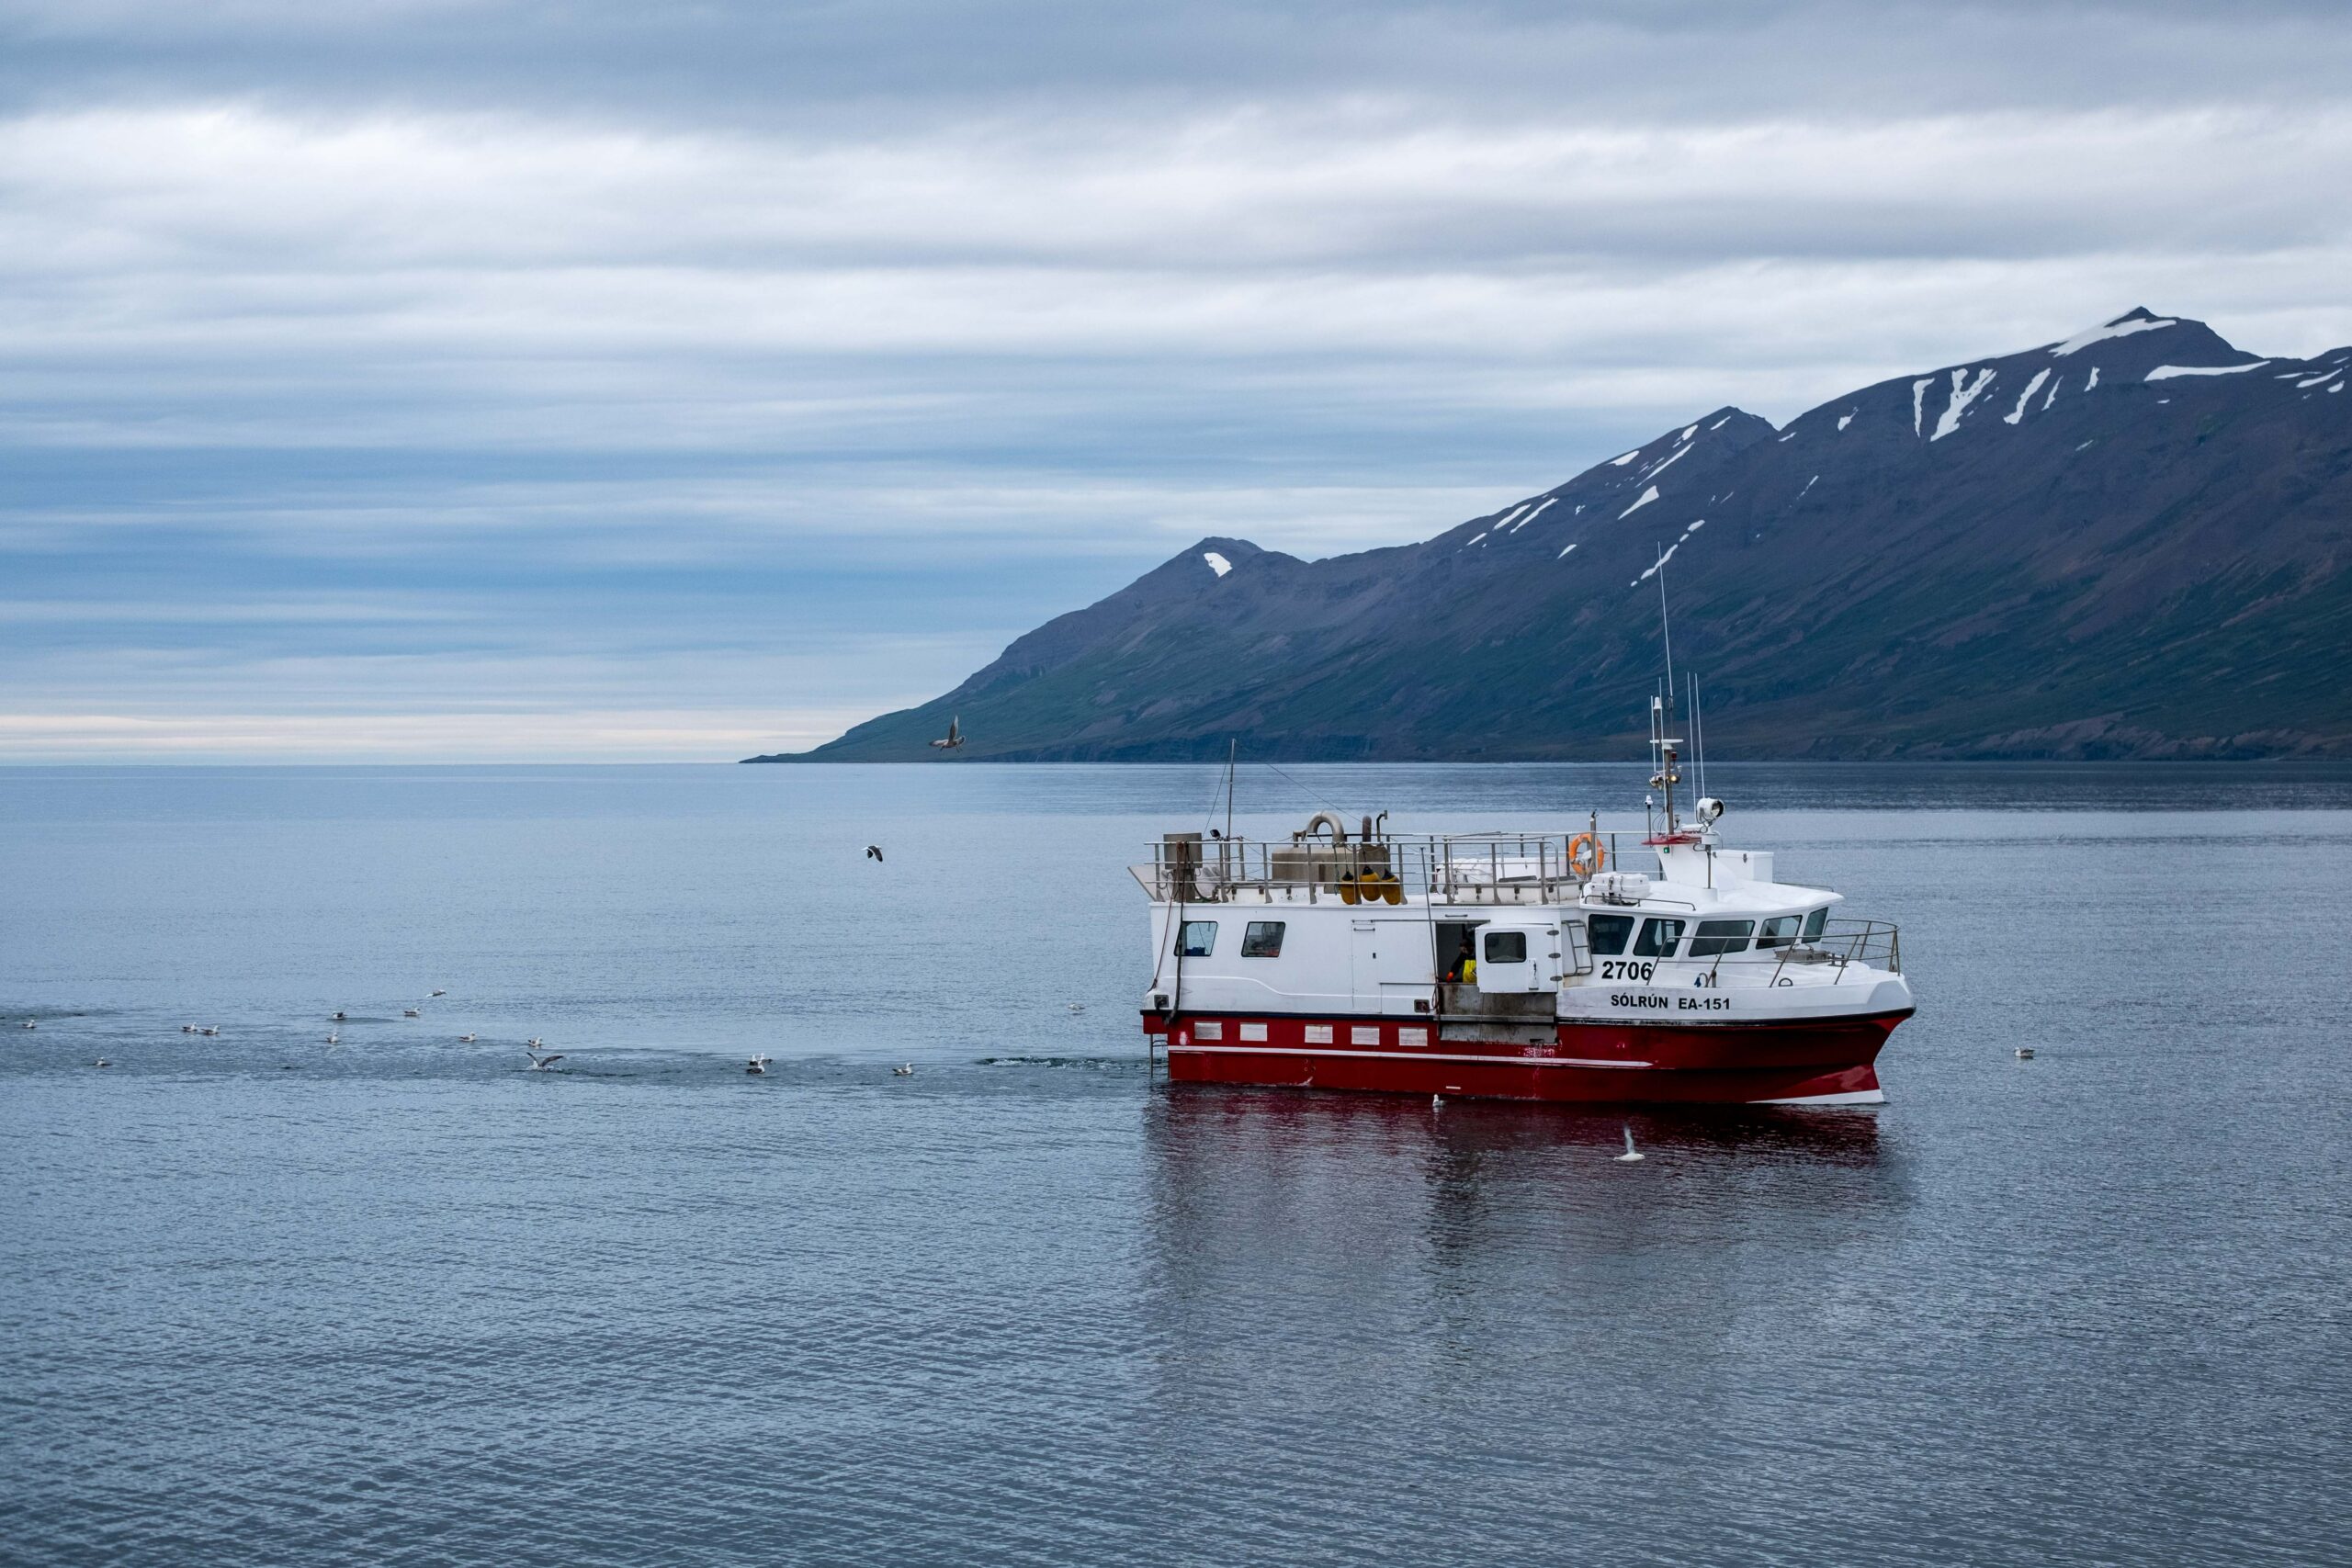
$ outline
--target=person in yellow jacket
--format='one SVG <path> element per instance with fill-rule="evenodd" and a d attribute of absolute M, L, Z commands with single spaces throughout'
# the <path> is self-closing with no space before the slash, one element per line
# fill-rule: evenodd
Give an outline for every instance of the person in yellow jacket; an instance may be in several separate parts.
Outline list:
<path fill-rule="evenodd" d="M 1476 964 L 1473 944 L 1467 937 L 1461 942 L 1456 960 L 1445 977 L 1450 982 L 1475 983 Z"/>

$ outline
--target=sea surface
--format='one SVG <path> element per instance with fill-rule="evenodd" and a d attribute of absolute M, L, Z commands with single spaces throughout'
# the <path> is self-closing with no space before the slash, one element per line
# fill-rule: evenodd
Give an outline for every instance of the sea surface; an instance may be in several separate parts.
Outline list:
<path fill-rule="evenodd" d="M 1890 1043 L 1878 1110 L 1596 1111 L 1172 1087 L 1147 1067 L 1135 1007 L 1149 973 L 1143 897 L 1125 871 L 1159 831 L 1224 824 L 1216 769 L 980 766 L 0 770 L 0 1560 L 11 1564 L 1882 1564 L 2346 1562 L 2352 1526 L 2352 768 L 1718 766 L 1726 836 L 1900 927 L 1921 1010 Z M 1243 767 L 1234 805 L 1243 831 L 1285 831 L 1326 802 L 1417 830 L 1640 824 L 1637 767 Z M 1616 1163 L 1627 1125 L 1649 1157 Z M 531 1071 L 531 1036 L 564 1059 Z"/>

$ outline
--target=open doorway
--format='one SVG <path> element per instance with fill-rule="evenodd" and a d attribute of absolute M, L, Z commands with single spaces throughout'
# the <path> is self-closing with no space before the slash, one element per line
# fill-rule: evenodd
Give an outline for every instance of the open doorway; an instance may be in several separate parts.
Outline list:
<path fill-rule="evenodd" d="M 1464 977 L 1458 966 L 1460 960 L 1472 952 L 1477 928 L 1486 921 L 1438 921 L 1433 923 L 1434 940 L 1434 972 L 1441 980 L 1458 981 Z"/>

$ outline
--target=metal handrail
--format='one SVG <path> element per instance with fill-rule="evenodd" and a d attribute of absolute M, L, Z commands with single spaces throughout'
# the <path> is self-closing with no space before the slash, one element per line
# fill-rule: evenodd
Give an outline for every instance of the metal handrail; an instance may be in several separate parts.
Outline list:
<path fill-rule="evenodd" d="M 1343 879 L 1394 877 L 1401 893 L 1453 903 L 1485 905 L 1556 902 L 1581 895 L 1587 878 L 1577 874 L 1568 852 L 1577 834 L 1485 833 L 1384 839 L 1335 846 L 1322 840 L 1213 840 L 1183 842 L 1181 860 L 1165 840 L 1154 844 L 1152 863 L 1129 868 L 1142 887 L 1157 901 L 1230 902 L 1235 889 L 1254 888 L 1261 896 L 1315 902 L 1340 895 Z M 1621 870 L 1618 832 L 1605 835 L 1608 868 Z"/>

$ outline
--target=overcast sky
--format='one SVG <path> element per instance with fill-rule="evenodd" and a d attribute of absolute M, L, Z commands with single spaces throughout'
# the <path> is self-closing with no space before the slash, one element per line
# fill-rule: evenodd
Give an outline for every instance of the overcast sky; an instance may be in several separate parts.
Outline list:
<path fill-rule="evenodd" d="M 1858 384 L 2061 337 L 2136 304 L 2201 318 L 2249 349 L 2298 355 L 2352 341 L 2352 7 L 2331 4 L 1774 4 L 1760 0 L 1427 6 L 895 3 L 644 5 L 634 0 L 0 0 L 0 760 L 720 759 L 817 742 L 872 712 L 935 695 L 1038 621 L 1101 596 L 1205 533 L 1314 556 L 1426 536 L 1728 401 L 1779 422 Z"/>

